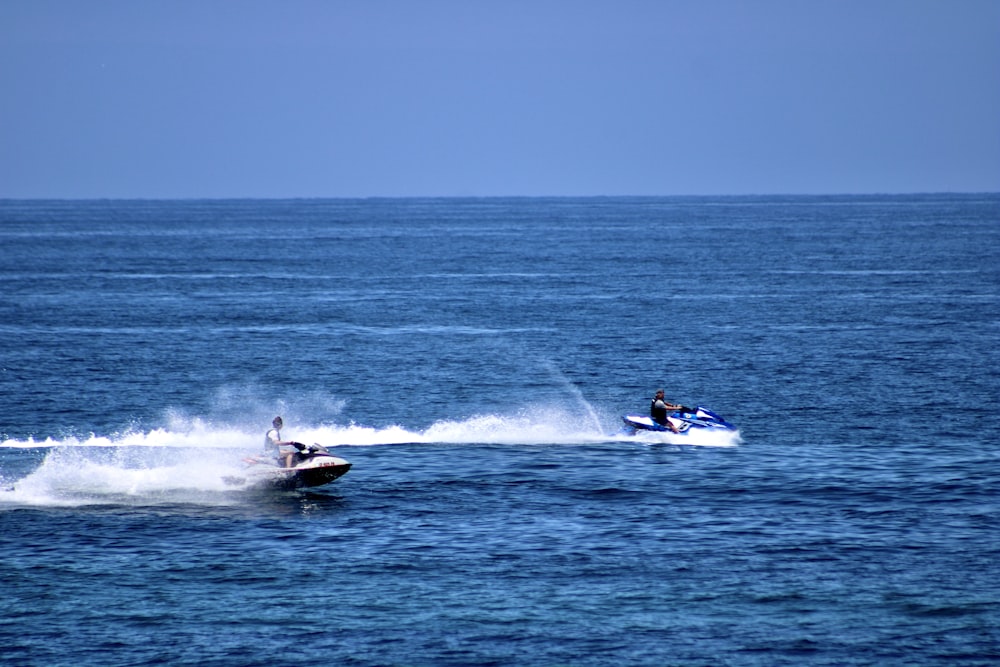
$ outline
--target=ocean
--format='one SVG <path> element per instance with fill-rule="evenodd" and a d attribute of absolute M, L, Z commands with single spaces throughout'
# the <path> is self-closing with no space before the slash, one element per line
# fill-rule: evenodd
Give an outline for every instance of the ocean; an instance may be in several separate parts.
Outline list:
<path fill-rule="evenodd" d="M 0 201 L 0 663 L 7 665 L 391 666 L 640 665 L 989 665 L 1000 658 L 1000 194 L 863 196 L 116 201 Z M 354 467 L 330 485 L 290 492 L 231 485 L 277 415 L 284 417 L 283 437 L 327 446 Z M 659 387 L 674 401 L 707 406 L 738 426 L 738 433 L 706 436 L 627 432 L 621 415 L 645 412 Z"/>

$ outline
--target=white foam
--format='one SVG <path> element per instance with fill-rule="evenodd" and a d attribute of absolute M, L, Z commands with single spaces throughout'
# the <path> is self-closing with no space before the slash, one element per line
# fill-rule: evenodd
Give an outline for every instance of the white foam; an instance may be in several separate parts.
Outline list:
<path fill-rule="evenodd" d="M 705 447 L 736 447 L 743 441 L 739 431 L 712 430 L 702 429 L 691 429 L 684 433 L 676 434 L 670 432 L 650 431 L 637 431 L 634 437 L 638 441 L 649 444 L 666 444 Z"/>
<path fill-rule="evenodd" d="M 92 446 L 58 447 L 47 453 L 40 466 L 26 476 L 15 481 L 0 492 L 0 502 L 22 505 L 75 506 L 86 504 L 184 502 L 191 501 L 204 502 L 209 495 L 215 494 L 214 502 L 229 502 L 222 493 L 232 489 L 224 478 L 241 473 L 242 465 L 240 458 L 217 451 L 179 448 L 123 447 L 100 448 Z"/>
<path fill-rule="evenodd" d="M 118 434 L 77 437 L 13 440 L 2 441 L 0 447 L 50 449 L 37 469 L 17 480 L 5 471 L 0 490 L 0 503 L 43 505 L 70 505 L 130 502 L 145 503 L 189 501 L 230 503 L 227 493 L 234 490 L 231 480 L 245 475 L 244 456 L 260 453 L 263 443 L 263 432 L 226 425 L 216 425 L 201 419 L 172 415 L 166 427 L 144 431 L 136 430 Z M 729 447 L 740 444 L 739 433 L 700 431 L 677 434 L 641 431 L 632 436 L 624 432 L 616 414 L 603 420 L 592 410 L 577 415 L 560 407 L 536 407 L 513 414 L 480 414 L 457 420 L 441 420 L 422 430 L 411 430 L 399 425 L 377 426 L 327 424 L 289 428 L 282 432 L 283 437 L 306 443 L 317 443 L 329 446 L 377 446 L 410 444 L 584 445 L 609 442 Z"/>

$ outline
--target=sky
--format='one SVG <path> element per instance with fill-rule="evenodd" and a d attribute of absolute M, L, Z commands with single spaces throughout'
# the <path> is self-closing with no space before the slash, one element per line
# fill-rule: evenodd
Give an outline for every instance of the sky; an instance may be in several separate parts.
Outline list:
<path fill-rule="evenodd" d="M 1000 192 L 1000 2 L 990 0 L 283 0 L 0 0 L 0 198 L 141 198 L 700 195 L 959 192 Z"/>

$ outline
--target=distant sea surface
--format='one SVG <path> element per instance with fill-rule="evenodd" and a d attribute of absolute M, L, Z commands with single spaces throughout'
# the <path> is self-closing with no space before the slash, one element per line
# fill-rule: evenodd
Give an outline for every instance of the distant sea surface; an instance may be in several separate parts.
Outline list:
<path fill-rule="evenodd" d="M 0 662 L 4 665 L 394 666 L 525 665 L 984 665 L 1000 663 L 1000 194 L 802 197 L 147 201 L 0 201 Z M 246 456 L 259 452 L 273 416 L 281 414 L 286 438 L 330 446 L 354 468 L 331 485 L 290 493 L 232 486 Z M 626 433 L 620 416 L 645 412 L 658 387 L 677 403 L 706 405 L 740 427 L 738 436 L 702 437 Z"/>

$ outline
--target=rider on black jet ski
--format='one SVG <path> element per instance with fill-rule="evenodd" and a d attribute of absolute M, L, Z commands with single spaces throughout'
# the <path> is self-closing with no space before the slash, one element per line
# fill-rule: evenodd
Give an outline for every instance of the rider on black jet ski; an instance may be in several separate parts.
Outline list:
<path fill-rule="evenodd" d="M 296 457 L 297 452 L 292 441 L 281 441 L 280 430 L 283 425 L 283 421 L 280 416 L 276 416 L 272 422 L 273 428 L 266 432 L 265 447 L 269 454 L 273 455 L 277 458 L 279 463 L 283 463 L 285 468 L 289 468 L 293 467 Z"/>

